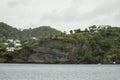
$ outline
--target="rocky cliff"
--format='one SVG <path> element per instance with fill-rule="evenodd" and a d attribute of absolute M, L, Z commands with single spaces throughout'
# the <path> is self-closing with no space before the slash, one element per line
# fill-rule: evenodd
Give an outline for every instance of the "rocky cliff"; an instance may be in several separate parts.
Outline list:
<path fill-rule="evenodd" d="M 31 48 L 29 48 L 27 47 L 19 51 L 18 53 L 11 57 L 7 57 L 6 59 L 4 58 L 0 58 L 0 61 L 3 62 L 8 62 L 23 63 L 78 63 L 77 59 L 76 61 L 76 56 L 81 50 L 85 52 L 90 50 L 89 45 L 85 44 L 75 44 L 68 42 L 67 42 L 60 40 L 48 40 L 50 41 L 43 42 L 43 43 L 38 45 Z"/>

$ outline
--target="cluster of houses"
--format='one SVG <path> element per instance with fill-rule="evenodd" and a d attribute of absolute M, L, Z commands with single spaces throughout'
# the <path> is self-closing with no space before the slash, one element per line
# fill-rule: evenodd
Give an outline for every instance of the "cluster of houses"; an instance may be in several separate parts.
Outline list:
<path fill-rule="evenodd" d="M 6 51 L 11 51 L 12 52 L 13 51 L 22 49 L 22 46 L 21 41 L 17 39 L 18 40 L 11 39 L 7 39 L 7 40 L 4 44 L 6 47 Z"/>
<path fill-rule="evenodd" d="M 22 42 L 18 39 L 7 39 L 4 43 L 3 45 L 6 46 L 3 48 L 7 50 L 5 51 L 14 52 L 15 50 L 19 50 L 22 49 Z M 38 38 L 34 37 L 29 38 L 32 40 L 38 40 Z M 2 49 L 1 47 L 0 49 Z"/>

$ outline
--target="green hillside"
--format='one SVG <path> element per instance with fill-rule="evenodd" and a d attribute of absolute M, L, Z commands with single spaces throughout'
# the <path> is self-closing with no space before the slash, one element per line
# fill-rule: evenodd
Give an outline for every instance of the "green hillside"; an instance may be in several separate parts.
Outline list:
<path fill-rule="evenodd" d="M 94 25 L 89 27 L 82 31 L 81 30 L 81 29 L 70 30 L 70 34 L 65 34 L 64 32 L 62 35 L 61 32 L 49 27 L 42 27 L 20 31 L 14 28 L 10 27 L 10 25 L 9 28 L 10 29 L 4 29 L 8 27 L 6 24 L 7 27 L 6 27 L 2 28 L 3 24 L 0 28 L 0 30 L 3 30 L 0 33 L 3 39 L 4 35 L 6 37 L 4 38 L 12 37 L 16 37 L 12 35 L 16 33 L 19 37 L 19 34 L 18 33 L 22 34 L 22 38 L 26 38 L 28 39 L 31 37 L 39 37 L 39 39 L 37 40 L 28 40 L 24 42 L 26 43 L 22 43 L 22 49 L 13 51 L 13 52 L 6 51 L 1 49 L 0 52 L 0 58 L 2 58 L 0 62 L 15 62 L 20 63 L 18 62 L 33 63 L 63 63 L 86 64 L 94 64 L 103 63 L 103 64 L 107 63 L 111 64 L 116 63 L 120 64 L 120 27 L 113 27 L 106 25 L 102 26 L 98 26 Z M 59 35 L 55 36 L 52 36 L 57 34 L 61 34 Z M 12 29 L 14 30 L 9 30 Z"/>
<path fill-rule="evenodd" d="M 27 49 L 28 51 L 32 51 L 37 54 L 38 52 L 40 55 L 42 51 L 44 53 L 41 55 L 48 53 L 46 54 L 51 55 L 56 59 L 51 63 L 54 63 L 54 61 L 58 61 L 56 62 L 60 63 L 62 58 L 63 62 L 64 63 L 68 63 L 66 62 L 73 63 L 114 63 L 112 62 L 120 63 L 120 27 L 102 26 L 98 26 L 93 25 L 83 31 L 79 30 L 81 29 L 71 30 L 70 33 L 72 34 L 65 34 L 51 38 L 48 38 L 33 42 L 29 42 L 27 45 Z M 57 56 L 55 56 L 50 53 L 53 53 L 59 55 Z M 29 56 L 31 53 L 32 52 L 28 52 Z M 46 63 L 46 59 L 43 58 L 43 59 Z M 46 50 L 44 50 L 43 51 L 43 47 L 46 49 Z M 49 52 L 46 51 L 48 49 L 49 49 Z M 64 56 L 62 57 L 58 58 L 60 57 L 59 56 Z M 49 56 L 45 56 L 48 57 L 49 59 Z M 25 49 L 26 48 L 22 49 L 25 50 Z M 63 61 L 66 60 L 68 61 Z M 47 47 L 46 45 L 47 43 Z M 42 45 L 42 49 L 41 47 Z M 39 51 L 40 49 L 40 53 Z M 49 61 L 48 62 L 49 64 Z"/>
<path fill-rule="evenodd" d="M 55 35 L 61 34 L 61 32 L 55 29 L 48 26 L 42 26 L 37 28 L 29 29 L 24 29 L 23 31 L 16 29 L 18 28 L 13 28 L 13 27 L 5 23 L 1 22 L 0 23 L 0 39 L 18 39 L 22 40 L 31 39 L 31 37 L 41 38 Z"/>
<path fill-rule="evenodd" d="M 20 38 L 18 37 L 22 34 L 21 33 L 18 29 L 14 28 L 13 27 L 2 22 L 0 22 L 0 39 L 6 39 L 13 38 L 11 39 Z"/>
<path fill-rule="evenodd" d="M 56 35 L 61 34 L 61 32 L 55 29 L 50 27 L 51 26 L 42 26 L 40 27 L 31 29 L 30 27 L 30 29 L 26 29 L 22 31 L 23 36 L 26 38 L 35 37 L 40 38 L 44 38 L 49 36 L 53 36 Z"/>

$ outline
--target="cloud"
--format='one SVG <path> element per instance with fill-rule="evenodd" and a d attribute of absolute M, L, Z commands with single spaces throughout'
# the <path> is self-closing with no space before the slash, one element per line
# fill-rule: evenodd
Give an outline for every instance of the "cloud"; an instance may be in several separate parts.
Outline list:
<path fill-rule="evenodd" d="M 1 4 L 0 2 L 0 17 L 1 21 L 3 21 L 13 26 L 20 28 L 39 27 L 37 26 L 47 25 L 52 26 L 63 31 L 65 30 L 69 31 L 70 29 L 81 28 L 83 29 L 88 26 L 95 24 L 107 24 L 119 26 L 120 25 L 119 21 L 120 17 L 120 8 L 119 10 L 120 4 L 120 0 L 3 0 Z"/>
<path fill-rule="evenodd" d="M 11 7 L 16 7 L 20 5 L 27 6 L 28 4 L 28 0 L 9 0 L 8 2 L 8 6 Z"/>

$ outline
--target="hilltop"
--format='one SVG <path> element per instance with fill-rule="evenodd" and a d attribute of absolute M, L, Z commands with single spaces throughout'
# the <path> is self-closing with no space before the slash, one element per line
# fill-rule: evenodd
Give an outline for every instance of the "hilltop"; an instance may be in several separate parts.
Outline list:
<path fill-rule="evenodd" d="M 1 38 L 0 39 L 6 40 L 7 39 L 17 39 L 24 40 L 28 39 L 26 40 L 31 39 L 31 37 L 41 38 L 51 36 L 57 35 L 61 34 L 61 31 L 55 30 L 57 29 L 52 28 L 49 26 L 41 26 L 36 28 L 30 29 L 32 28 L 28 29 L 25 29 L 21 31 L 22 30 L 18 30 L 18 29 L 11 26 L 5 23 L 1 22 L 0 23 L 0 36 Z"/>
<path fill-rule="evenodd" d="M 22 32 L 22 33 L 24 37 L 25 38 L 29 38 L 33 37 L 40 38 L 46 38 L 46 37 L 58 35 L 62 33 L 62 32 L 50 27 L 51 26 L 41 26 L 36 28 L 30 29 L 32 28 L 28 29 L 24 29 Z"/>
<path fill-rule="evenodd" d="M 16 28 L 14 28 L 11 26 L 5 23 L 1 22 L 0 23 L 0 39 L 6 39 L 13 38 L 11 39 L 18 38 L 19 38 L 21 33 L 21 31 L 20 31 Z"/>

